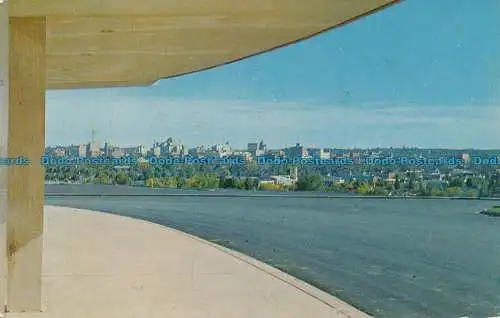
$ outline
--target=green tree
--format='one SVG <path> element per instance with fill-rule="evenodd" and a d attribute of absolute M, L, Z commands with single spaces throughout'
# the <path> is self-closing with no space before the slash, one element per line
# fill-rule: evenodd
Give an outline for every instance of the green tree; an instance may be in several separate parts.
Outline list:
<path fill-rule="evenodd" d="M 387 195 L 389 191 L 386 189 L 380 186 L 378 186 L 374 188 L 372 194 L 375 195 L 379 196 L 383 196 Z"/>
<path fill-rule="evenodd" d="M 127 185 L 131 184 L 131 180 L 129 176 L 123 172 L 120 172 L 116 174 L 114 180 L 116 184 L 121 185 Z"/>
<path fill-rule="evenodd" d="M 461 188 L 459 187 L 448 187 L 445 192 L 447 196 L 456 196 L 460 195 L 461 191 Z"/>
<path fill-rule="evenodd" d="M 247 178 L 246 181 L 247 185 L 247 190 L 256 190 L 258 188 L 259 184 L 259 183 L 258 179 L 254 178 Z"/>
<path fill-rule="evenodd" d="M 477 196 L 477 191 L 473 189 L 469 189 L 471 190 L 468 190 L 466 194 L 468 196 L 466 197 L 472 198 L 476 198 Z"/>
<path fill-rule="evenodd" d="M 372 188 L 368 183 L 364 182 L 358 189 L 357 187 L 357 192 L 363 195 L 368 195 L 373 193 L 373 189 Z"/>
<path fill-rule="evenodd" d="M 479 197 L 487 197 L 489 194 L 488 182 L 484 180 L 479 190 Z"/>
<path fill-rule="evenodd" d="M 415 183 L 412 177 L 411 179 L 410 177 L 408 185 L 409 190 L 413 190 L 415 186 Z"/>
<path fill-rule="evenodd" d="M 186 187 L 190 188 L 205 189 L 213 189 L 218 188 L 219 184 L 220 184 L 220 180 L 218 175 L 209 173 L 195 173 L 193 176 L 186 181 Z"/>
<path fill-rule="evenodd" d="M 220 181 L 220 187 L 223 188 L 234 188 L 236 187 L 236 183 L 234 178 L 230 177 L 225 177 L 227 178 L 222 178 Z"/>
<path fill-rule="evenodd" d="M 457 177 L 458 178 L 454 178 L 450 181 L 449 186 L 452 187 L 462 187 L 463 184 L 463 180 L 461 178 Z"/>
<path fill-rule="evenodd" d="M 471 178 L 467 178 L 465 183 L 466 187 L 471 188 L 473 185 L 472 179 Z"/>
<path fill-rule="evenodd" d="M 400 188 L 400 184 L 399 175 L 398 177 L 397 174 L 395 178 L 394 189 L 399 190 Z"/>
<path fill-rule="evenodd" d="M 323 183 L 320 175 L 311 173 L 307 173 L 299 177 L 297 181 L 296 188 L 297 190 L 302 191 L 312 191 L 319 190 L 323 188 Z"/>
<path fill-rule="evenodd" d="M 441 196 L 443 195 L 443 191 L 439 188 L 434 186 L 430 188 L 430 195 L 433 196 Z"/>

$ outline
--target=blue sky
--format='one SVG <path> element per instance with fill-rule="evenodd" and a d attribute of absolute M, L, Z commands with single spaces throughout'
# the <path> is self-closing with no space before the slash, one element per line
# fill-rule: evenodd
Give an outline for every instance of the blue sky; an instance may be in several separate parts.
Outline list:
<path fill-rule="evenodd" d="M 91 128 L 97 129 L 97 139 L 125 145 L 146 144 L 171 136 L 179 139 L 187 145 L 221 143 L 227 141 L 237 147 L 244 147 L 247 142 L 264 139 L 270 147 L 281 147 L 299 142 L 320 147 L 358 147 L 415 145 L 421 147 L 500 148 L 500 33 L 497 28 L 500 17 L 500 2 L 496 0 L 407 0 L 401 4 L 316 37 L 272 52 L 208 71 L 161 81 L 152 87 L 96 90 L 49 91 L 47 95 L 47 144 L 83 143 L 89 140 Z"/>

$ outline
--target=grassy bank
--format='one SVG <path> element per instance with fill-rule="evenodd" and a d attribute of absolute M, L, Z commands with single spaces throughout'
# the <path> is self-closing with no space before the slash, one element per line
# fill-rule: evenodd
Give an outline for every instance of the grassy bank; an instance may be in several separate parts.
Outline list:
<path fill-rule="evenodd" d="M 486 209 L 480 212 L 481 214 L 491 216 L 495 216 L 500 217 L 500 206 L 493 206 L 492 208 Z"/>

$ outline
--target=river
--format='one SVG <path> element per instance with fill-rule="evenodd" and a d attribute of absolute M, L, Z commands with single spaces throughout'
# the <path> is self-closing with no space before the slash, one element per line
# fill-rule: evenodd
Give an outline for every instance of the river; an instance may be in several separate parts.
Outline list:
<path fill-rule="evenodd" d="M 348 198 L 295 197 L 290 195 L 265 197 L 259 196 L 239 197 L 217 192 L 214 196 L 207 192 L 186 192 L 91 185 L 46 185 L 46 204 L 68 206 L 109 212 L 147 220 L 184 231 L 239 251 L 279 268 L 324 290 L 377 317 L 488 317 L 500 313 L 500 218 L 478 215 L 473 213 L 496 203 L 479 200 L 399 200 Z M 102 193 L 149 194 L 153 193 L 178 194 L 208 194 L 204 196 L 92 196 L 51 196 L 51 193 L 80 194 Z"/>

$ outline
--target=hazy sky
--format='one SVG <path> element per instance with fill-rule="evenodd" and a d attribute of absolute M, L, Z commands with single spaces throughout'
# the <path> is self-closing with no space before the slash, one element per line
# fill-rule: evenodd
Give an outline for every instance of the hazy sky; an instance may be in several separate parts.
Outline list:
<path fill-rule="evenodd" d="M 47 145 L 88 142 L 92 127 L 97 130 L 97 139 L 123 145 L 150 144 L 154 141 L 173 136 L 187 145 L 220 143 L 228 141 L 237 148 L 262 138 L 270 147 L 280 147 L 298 142 L 319 147 L 384 146 L 414 145 L 424 147 L 457 147 L 500 148 L 500 33 L 497 28 L 500 18 L 500 0 L 408 0 L 401 4 L 309 40 L 236 63 L 211 70 L 178 78 L 160 81 L 154 87 L 117 89 L 49 91 L 47 95 Z"/>

